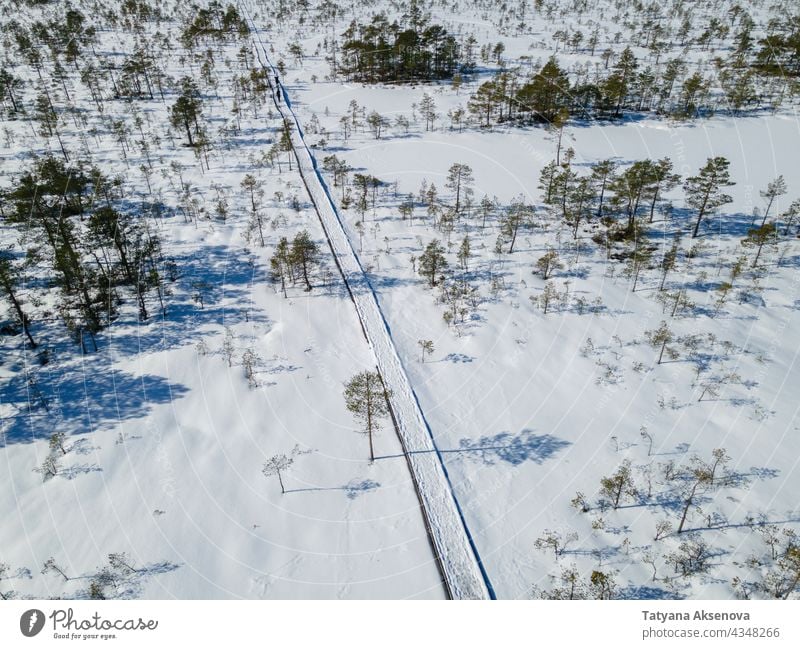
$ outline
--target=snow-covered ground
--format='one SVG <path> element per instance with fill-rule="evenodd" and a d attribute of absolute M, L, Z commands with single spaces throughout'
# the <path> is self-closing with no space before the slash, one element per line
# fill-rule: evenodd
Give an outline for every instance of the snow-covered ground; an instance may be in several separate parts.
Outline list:
<path fill-rule="evenodd" d="M 800 480 L 798 406 L 793 396 L 800 373 L 796 361 L 800 280 L 796 242 L 785 239 L 767 262 L 767 270 L 747 304 L 733 299 L 713 318 L 716 285 L 726 278 L 732 258 L 747 251 L 738 243 L 764 203 L 758 192 L 781 173 L 790 185 L 778 212 L 800 195 L 800 186 L 790 178 L 800 143 L 800 123 L 792 107 L 778 113 L 677 122 L 654 118 L 567 126 L 564 146 L 574 147 L 576 169 L 610 157 L 621 164 L 669 156 L 682 177 L 695 174 L 708 157 L 727 156 L 736 185 L 727 189 L 734 201 L 707 222 L 701 239 L 683 242 L 685 250 L 697 242 L 702 248 L 668 280 L 670 288 L 685 286 L 695 307 L 673 319 L 655 299 L 661 276 L 657 269 L 644 272 L 634 293 L 620 263 L 609 262 L 584 228 L 577 258 L 570 234 L 545 214 L 538 185 L 540 169 L 555 157 L 555 138 L 542 127 L 452 130 L 446 117 L 483 79 L 478 77 L 455 92 L 448 84 L 394 87 L 307 80 L 313 75 L 324 80 L 329 65 L 313 56 L 296 69 L 287 57 L 286 86 L 305 125 L 316 119 L 327 133 L 315 156 L 338 155 L 358 173 L 372 174 L 384 182 L 376 210 L 367 209 L 362 236 L 357 209 L 344 210 L 352 241 L 364 240 L 361 255 L 443 457 L 470 530 L 500 598 L 529 597 L 532 586 L 550 589 L 550 576 L 575 563 L 584 575 L 596 568 L 616 573 L 622 596 L 729 598 L 733 577 L 753 578 L 741 564 L 764 549 L 762 537 L 747 517 L 798 532 L 796 486 Z M 470 237 L 473 255 L 467 277 L 480 290 L 481 302 L 461 325 L 450 326 L 441 318 L 445 307 L 412 266 L 431 239 L 447 240 L 418 203 L 413 221 L 402 220 L 398 207 L 407 195 L 416 195 L 423 180 L 435 183 L 446 205 L 454 200 L 444 187 L 452 163 L 468 164 L 474 172 L 475 204 L 486 194 L 506 205 L 518 196 L 538 207 L 537 226 L 524 233 L 513 254 L 496 255 L 497 219 L 483 228 L 478 212 L 455 225 L 447 257 L 451 268 L 457 268 L 456 252 L 465 234 Z M 668 460 L 685 465 L 694 454 L 709 461 L 713 448 L 727 449 L 734 486 L 710 492 L 691 526 L 713 550 L 713 576 L 660 581 L 675 574 L 666 558 L 686 537 L 653 543 L 656 522 L 681 516 L 659 471 Z M 601 480 L 627 459 L 640 469 L 637 488 L 643 488 L 645 472 L 652 472 L 653 499 L 618 511 L 579 513 L 569 503 L 578 491 L 595 500 Z M 570 304 L 545 315 L 530 300 L 545 286 L 533 263 L 551 246 L 557 249 L 566 267 L 552 276 L 559 289 L 568 292 Z M 700 349 L 661 365 L 644 336 L 668 319 L 676 338 L 697 335 Z M 393 124 L 399 114 L 411 121 L 410 131 L 392 126 L 377 140 L 365 124 L 344 140 L 339 120 L 352 112 L 352 100 L 367 113 L 377 111 Z M 675 190 L 673 218 L 659 217 L 650 228 L 654 239 L 689 228 L 694 219 Z M 719 398 L 699 400 L 704 384 L 694 372 L 701 363 L 709 376 L 735 371 L 743 380 L 725 387 Z M 558 560 L 532 546 L 548 529 L 579 536 Z M 424 92 L 434 98 L 439 118 L 435 129 L 427 132 L 418 107 Z M 599 297 L 603 307 L 578 313 L 573 300 L 580 296 L 590 304 Z M 421 364 L 419 340 L 433 340 L 436 352 Z M 321 37 L 309 34 L 302 48 L 311 53 Z M 659 582 L 653 581 L 648 555 L 655 556 Z M 654 439 L 652 454 L 641 427 Z"/>
<path fill-rule="evenodd" d="M 269 257 L 279 238 L 306 229 L 322 244 L 324 235 L 297 173 L 255 169 L 247 158 L 260 155 L 275 138 L 280 121 L 265 105 L 242 117 L 242 130 L 226 150 L 211 152 L 210 171 L 202 173 L 190 150 L 165 140 L 167 102 L 157 100 L 138 103 L 150 132 L 164 137 L 152 177 L 153 191 L 167 206 L 165 217 L 148 217 L 178 269 L 163 318 L 151 301 L 152 318 L 139 324 L 134 306 L 125 306 L 118 321 L 99 336 L 99 351 L 82 357 L 57 320 L 37 328 L 53 360 L 41 368 L 17 336 L 3 338 L 2 459 L 0 562 L 9 565 L 0 590 L 17 597 L 81 597 L 109 553 L 127 552 L 139 572 L 114 589 L 115 596 L 196 598 L 200 597 L 291 598 L 441 597 L 445 594 L 406 464 L 369 462 L 367 439 L 359 433 L 342 397 L 344 383 L 354 374 L 376 364 L 329 254 L 310 294 L 292 287 L 286 300 L 269 279 Z M 149 201 L 138 167 L 144 157 L 129 151 L 127 164 L 110 135 L 101 128 L 91 158 L 108 174 L 123 173 L 134 201 Z M 266 247 L 246 242 L 249 200 L 239 185 L 247 172 L 256 173 L 264 193 Z M 2 152 L 5 183 L 26 166 L 25 120 L 6 122 L 18 139 Z M 45 482 L 34 470 L 46 457 L 51 433 L 65 432 L 67 449 L 61 474 Z M 220 97 L 205 104 L 218 126 L 229 120 L 230 96 L 224 92 L 232 71 L 219 56 Z M 266 458 L 298 448 L 292 468 L 284 475 L 287 493 L 282 496 L 277 479 L 260 473 Z M 191 196 L 208 211 L 190 219 L 180 212 L 174 161 L 182 165 L 182 182 L 192 185 Z M 398 456 L 402 447 L 389 426 L 376 436 L 376 448 L 381 455 Z M 256 388 L 249 387 L 241 361 L 247 348 L 257 353 Z M 98 50 L 130 46 L 124 33 L 105 33 Z M 229 213 L 223 222 L 212 210 L 216 190 L 228 197 Z M 43 408 L 24 379 L 27 366 L 49 407 Z M 228 329 L 236 347 L 231 367 L 221 353 Z M 40 571 L 50 556 L 71 579 Z M 122 102 L 107 102 L 119 119 L 131 119 Z M 69 149 L 80 149 L 76 133 L 64 137 Z M 176 78 L 184 73 L 176 57 L 168 69 Z M 13 242 L 14 229 L 4 226 L 5 241 Z M 90 101 L 76 86 L 76 101 Z M 235 61 L 233 45 L 222 54 Z"/>
<path fill-rule="evenodd" d="M 246 1 L 272 59 L 286 64 L 283 84 L 318 163 L 331 154 L 385 182 L 363 220 L 354 207 L 339 210 L 349 241 L 375 292 L 402 381 L 407 376 L 442 461 L 468 530 L 498 598 L 528 598 L 574 564 L 584 581 L 596 570 L 614 576 L 617 597 L 735 597 L 732 579 L 759 580 L 772 566 L 749 561 L 766 555 L 765 522 L 800 534 L 800 421 L 797 404 L 800 285 L 798 241 L 788 236 L 765 254 L 762 273 L 746 268 L 724 305 L 716 309 L 717 290 L 737 256 L 754 254 L 739 243 L 764 203 L 758 192 L 782 173 L 790 189 L 772 209 L 778 214 L 800 195 L 800 180 L 793 174 L 800 148 L 800 122 L 794 108 L 683 122 L 640 115 L 615 123 L 570 122 L 563 136 L 579 174 L 599 160 L 631 161 L 669 156 L 682 177 L 693 175 L 711 155 L 730 159 L 732 202 L 708 219 L 696 241 L 687 234 L 694 217 L 677 188 L 647 230 L 662 251 L 676 231 L 684 231 L 678 265 L 665 282 L 669 292 L 684 289 L 692 304 L 674 314 L 659 301 L 660 270 L 644 269 L 634 292 L 620 262 L 591 240 L 598 223 L 582 226 L 578 240 L 542 206 L 539 172 L 556 155 L 554 135 L 541 127 L 450 128 L 446 112 L 461 105 L 493 71 L 483 68 L 456 90 L 446 83 L 370 87 L 327 78 L 331 69 L 317 46 L 346 28 L 358 5 L 347 6 L 327 30 L 309 30 L 302 11 L 276 21 L 272 3 Z M 109 553 L 127 552 L 139 571 L 122 580 L 113 595 L 143 597 L 393 598 L 446 596 L 405 456 L 389 421 L 376 438 L 377 462 L 368 462 L 367 444 L 342 399 L 343 384 L 355 373 L 382 364 L 370 348 L 297 170 L 258 168 L 253 162 L 279 138 L 280 119 L 268 102 L 242 110 L 241 133 L 231 135 L 231 81 L 241 43 L 214 49 L 218 89 L 204 89 L 206 119 L 214 135 L 208 170 L 181 142 L 182 132 L 168 128 L 168 110 L 177 95 L 135 102 L 156 160 L 147 190 L 142 149 L 132 146 L 123 160 L 119 144 L 74 73 L 66 84 L 97 134 L 64 119 L 65 143 L 110 174 L 120 174 L 130 203 L 164 202 L 165 216 L 146 216 L 179 269 L 162 318 L 151 295 L 153 318 L 140 324 L 132 300 L 99 339 L 99 352 L 81 355 L 44 297 L 36 329 L 54 359 L 40 367 L 19 336 L 0 336 L 0 424 L 4 442 L 0 448 L 0 562 L 10 565 L 0 591 L 19 597 L 81 597 Z M 435 228 L 420 203 L 411 221 L 401 219 L 398 205 L 424 181 L 436 183 L 443 205 L 453 203 L 444 181 L 453 162 L 471 165 L 476 203 L 485 195 L 505 206 L 519 197 L 535 208 L 534 225 L 520 233 L 513 253 L 495 251 L 501 209 L 483 224 L 477 213 L 461 217 L 450 236 Z M 479 45 L 504 41 L 507 60 L 546 61 L 558 20 L 536 16 L 525 34 L 498 23 L 496 8 L 468 2 L 468 10 L 437 4 L 433 14 L 459 33 L 474 32 Z M 325 269 L 316 273 L 311 294 L 293 286 L 286 300 L 269 277 L 269 259 L 281 235 L 291 238 L 303 228 L 323 247 Z M 659 520 L 679 524 L 682 481 L 667 477 L 671 460 L 679 467 L 723 447 L 730 457 L 723 482 L 703 492 L 689 514 L 686 534 L 654 539 Z M 425 244 L 443 240 L 451 270 L 478 290 L 461 323 L 447 324 L 438 295 L 414 269 Z M 60 154 L 57 143 L 33 134 L 34 122 L 6 119 L 0 171 L 4 188 L 28 165 L 28 152 Z M 377 140 L 364 125 L 344 140 L 339 123 L 352 101 L 387 118 L 408 117 L 410 129 L 392 126 Z M 639 495 L 602 512 L 597 503 L 601 480 L 629 460 Z M 249 198 L 239 184 L 248 172 L 263 182 L 266 246 L 247 240 Z M 691 536 L 708 545 L 707 570 L 691 576 L 677 575 L 670 557 Z M 561 295 L 546 315 L 535 302 L 546 286 L 534 263 L 549 249 L 556 249 L 564 266 L 550 278 Z M 67 434 L 62 474 L 45 481 L 38 472 L 54 430 Z M 260 472 L 266 458 L 297 449 L 285 478 L 287 493 Z M 133 50 L 134 34 L 120 27 L 100 33 L 99 54 Z M 662 363 L 646 335 L 668 321 L 676 355 Z M 176 48 L 164 64 L 172 77 L 198 76 L 198 65 Z M 547 534 L 577 535 L 561 553 L 534 548 Z M 595 19 L 606 28 L 599 51 L 612 44 L 610 3 L 599 3 Z M 424 93 L 433 97 L 439 117 L 429 132 L 418 112 Z M 247 348 L 258 354 L 257 388 L 249 386 L 241 360 Z M 105 110 L 137 132 L 127 103 L 108 100 Z M 472 242 L 468 270 L 460 272 L 456 253 L 465 235 Z M 178 161 L 197 215 L 189 215 L 173 163 Z M 2 224 L 2 243 L 17 246 L 18 227 Z M 40 571 L 51 556 L 71 579 Z M 426 445 L 408 449 L 420 465 L 433 454 Z M 734 372 L 739 380 L 719 381 L 718 395 L 702 394 L 706 386 Z M 221 351 L 231 333 L 236 350 L 231 367 Z M 436 350 L 421 362 L 419 340 L 431 340 Z M 229 205 L 224 221 L 214 211 L 220 193 Z M 570 505 L 577 492 L 584 494 L 590 511 Z M 161 27 L 177 39 L 178 22 L 169 19 Z M 306 52 L 301 61 L 287 53 L 294 42 Z M 580 62 L 588 55 L 563 53 L 563 61 Z M 44 261 L 29 273 L 32 279 L 45 273 Z M 325 176 L 336 200 L 341 189 Z M 41 296 L 34 281 L 26 296 Z"/>

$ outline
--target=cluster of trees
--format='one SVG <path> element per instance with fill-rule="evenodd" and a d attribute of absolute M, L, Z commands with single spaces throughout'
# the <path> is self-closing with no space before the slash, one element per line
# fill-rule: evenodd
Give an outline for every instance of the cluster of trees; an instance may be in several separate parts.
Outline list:
<path fill-rule="evenodd" d="M 630 460 L 624 460 L 613 473 L 600 479 L 598 498 L 593 504 L 579 491 L 570 503 L 583 514 L 597 514 L 592 523 L 593 530 L 607 529 L 604 516 L 630 505 L 647 505 L 657 502 L 674 503 L 675 520 L 663 519 L 656 522 L 653 533 L 654 542 L 667 544 L 660 556 L 654 547 L 635 550 L 652 572 L 652 580 L 673 588 L 680 585 L 676 580 L 708 573 L 716 552 L 703 536 L 705 531 L 730 527 L 727 518 L 709 508 L 716 492 L 726 488 L 746 486 L 749 478 L 728 468 L 731 460 L 724 448 L 712 450 L 710 459 L 704 460 L 695 455 L 683 466 L 671 461 L 659 464 L 657 473 L 651 464 L 633 466 Z M 800 589 L 800 541 L 794 530 L 748 516 L 742 524 L 734 527 L 748 528 L 761 536 L 768 551 L 764 554 L 754 553 L 745 562 L 732 564 L 750 573 L 732 578 L 731 585 L 737 596 L 747 599 L 756 594 L 777 599 L 788 599 Z M 588 579 L 580 574 L 575 565 L 570 565 L 553 578 L 555 585 L 550 591 L 534 587 L 534 596 L 551 599 L 605 599 L 616 595 L 615 573 L 592 570 Z M 553 552 L 557 561 L 570 552 L 569 547 L 580 540 L 576 532 L 545 530 L 534 542 L 535 549 Z M 609 552 L 631 555 L 634 551 L 628 538 Z M 653 439 L 643 426 L 642 437 L 649 442 L 648 456 L 652 454 Z M 593 551 L 602 564 L 604 550 Z M 690 528 L 693 516 L 703 519 Z"/>
<path fill-rule="evenodd" d="M 313 271 L 322 261 L 318 244 L 312 240 L 307 230 L 303 230 L 295 235 L 291 243 L 285 236 L 281 238 L 270 260 L 273 280 L 279 283 L 284 296 L 288 298 L 287 283 L 295 284 L 300 280 L 305 286 L 305 290 L 310 292 L 313 288 L 310 277 Z"/>
<path fill-rule="evenodd" d="M 145 568 L 137 568 L 132 558 L 125 552 L 107 554 L 107 563 L 90 576 L 88 588 L 82 595 L 89 599 L 99 600 L 112 599 L 120 594 L 120 590 L 127 585 L 134 579 L 142 575 L 146 572 Z M 43 574 L 54 574 L 66 581 L 78 578 L 69 576 L 68 569 L 53 557 L 49 557 L 44 563 L 41 572 Z"/>
<path fill-rule="evenodd" d="M 580 225 L 594 216 L 604 218 L 608 230 L 603 236 L 611 240 L 634 240 L 642 234 L 641 221 L 646 216 L 648 224 L 653 222 L 657 207 L 665 194 L 679 185 L 681 177 L 673 172 L 672 161 L 667 157 L 657 160 L 638 160 L 621 170 L 613 160 L 603 160 L 592 164 L 588 175 L 578 175 L 571 163 L 575 153 L 569 148 L 560 164 L 553 160 L 541 170 L 539 184 L 543 203 L 560 216 L 572 228 L 573 236 L 577 237 Z M 683 184 L 686 202 L 696 215 L 691 238 L 697 238 L 703 219 L 733 199 L 722 190 L 735 184 L 730 177 L 728 159 L 719 156 L 709 159 L 696 175 L 688 177 Z"/>
<path fill-rule="evenodd" d="M 2 196 L 13 209 L 2 216 L 9 222 L 23 226 L 21 245 L 26 251 L 24 260 L 7 252 L 0 257 L 0 286 L 18 324 L 32 346 L 37 345 L 31 331 L 32 321 L 31 312 L 25 308 L 22 288 L 29 265 L 46 263 L 49 268 L 49 278 L 60 291 L 59 315 L 83 347 L 85 333 L 89 336 L 96 350 L 95 334 L 112 321 L 124 299 L 126 289 L 135 296 L 141 320 L 150 317 L 146 296 L 154 288 L 164 310 L 161 268 L 165 262 L 157 234 L 150 229 L 145 220 L 136 218 L 115 206 L 117 197 L 115 186 L 94 167 L 80 162 L 68 168 L 61 160 L 49 156 L 38 159 Z"/>
<path fill-rule="evenodd" d="M 186 49 L 191 49 L 206 39 L 212 39 L 220 41 L 224 41 L 233 36 L 243 38 L 249 34 L 249 29 L 246 23 L 239 13 L 235 5 L 227 4 L 224 8 L 218 0 L 213 0 L 205 7 L 198 8 L 192 19 L 185 27 L 181 35 L 181 41 Z"/>
<path fill-rule="evenodd" d="M 368 23 L 359 23 L 354 20 L 343 34 L 338 68 L 334 68 L 334 74 L 340 73 L 353 80 L 371 83 L 442 79 L 451 77 L 455 72 L 470 67 L 462 60 L 458 42 L 443 26 L 430 23 L 429 16 L 425 15 L 417 0 L 412 0 L 401 21 L 391 21 L 383 14 L 378 14 Z"/>
<path fill-rule="evenodd" d="M 559 223 L 567 227 L 572 235 L 571 243 L 560 242 L 558 250 L 550 246 L 535 261 L 532 270 L 546 281 L 542 291 L 529 299 L 545 313 L 574 306 L 579 315 L 604 308 L 599 298 L 592 303 L 570 291 L 566 281 L 562 292 L 551 279 L 563 266 L 568 257 L 571 269 L 588 246 L 580 232 L 591 232 L 591 240 L 605 249 L 607 259 L 623 262 L 622 275 L 630 280 L 633 291 L 655 269 L 658 289 L 654 297 L 671 317 L 680 316 L 695 308 L 686 285 L 668 281 L 680 263 L 689 267 L 703 244 L 695 244 L 688 250 L 681 246 L 682 228 L 675 230 L 671 240 L 657 240 L 650 226 L 663 211 L 671 221 L 672 204 L 663 197 L 676 188 L 682 186 L 689 211 L 691 239 L 700 237 L 704 221 L 733 198 L 723 191 L 732 184 L 726 157 L 709 158 L 697 173 L 684 179 L 674 172 L 670 158 L 638 160 L 624 166 L 610 159 L 593 163 L 585 173 L 572 164 L 574 152 L 567 148 L 560 165 L 553 161 L 542 170 L 539 187 L 546 210 L 536 210 L 521 197 L 504 206 L 486 196 L 474 203 L 474 179 L 470 165 L 456 163 L 450 167 L 445 185 L 451 194 L 444 198 L 435 185 L 424 180 L 418 194 L 401 197 L 397 209 L 402 219 L 411 222 L 420 211 L 443 236 L 423 244 L 419 238 L 420 254 L 410 257 L 414 272 L 424 278 L 428 287 L 440 290 L 440 302 L 448 306 L 444 314 L 447 324 L 463 322 L 471 309 L 480 303 L 477 287 L 470 285 L 469 261 L 472 256 L 471 229 L 483 230 L 490 221 L 497 230 L 495 254 L 514 254 L 516 242 L 531 228 L 547 228 Z M 753 250 L 749 265 L 758 272 L 765 258 L 765 251 L 776 251 L 781 238 L 792 235 L 800 215 L 800 199 L 780 211 L 776 201 L 788 191 L 784 178 L 779 176 L 760 193 L 764 201 L 763 211 L 755 208 L 752 225 L 740 242 L 743 249 Z M 732 260 L 729 279 L 720 282 L 712 318 L 720 311 L 749 261 L 743 253 Z M 646 335 L 658 352 L 658 362 L 677 353 L 667 324 Z M 332 155 L 325 161 L 341 184 L 346 181 L 347 166 Z M 459 223 L 465 234 L 456 251 L 451 236 Z M 750 289 L 739 285 L 741 300 L 748 299 Z M 449 262 L 447 255 L 457 251 L 458 265 Z"/>
<path fill-rule="evenodd" d="M 557 120 L 564 121 L 570 116 L 601 118 L 619 118 L 627 111 L 655 111 L 683 117 L 693 117 L 698 115 L 709 99 L 709 81 L 698 72 L 685 77 L 686 65 L 677 58 L 658 68 L 658 75 L 651 67 L 638 72 L 639 62 L 628 46 L 622 51 L 605 76 L 592 80 L 583 75 L 571 82 L 570 75 L 553 56 L 535 73 L 526 78 L 519 68 L 501 70 L 494 78 L 481 84 L 468 100 L 467 109 L 481 126 L 512 120 L 527 122 L 553 123 Z"/>
<path fill-rule="evenodd" d="M 685 61 L 678 56 L 660 65 L 643 67 L 629 46 L 616 55 L 610 49 L 604 54 L 605 72 L 590 77 L 586 69 L 568 73 L 553 55 L 535 74 L 525 77 L 520 68 L 501 69 L 494 78 L 481 84 L 468 101 L 467 108 L 478 124 L 485 126 L 510 120 L 551 123 L 561 115 L 585 118 L 619 118 L 626 112 L 652 111 L 676 117 L 691 118 L 712 113 L 717 107 L 719 96 L 735 115 L 744 109 L 762 107 L 767 100 L 772 107 L 788 93 L 797 91 L 790 78 L 798 76 L 800 32 L 800 16 L 789 21 L 789 29 L 761 39 L 761 49 L 753 53 L 748 49 L 735 52 L 729 60 L 716 59 L 714 72 L 690 71 Z M 780 76 L 786 85 L 775 94 L 771 76 Z"/>
<path fill-rule="evenodd" d="M 49 451 L 47 456 L 35 470 L 42 475 L 43 481 L 46 481 L 60 474 L 62 469 L 61 462 L 62 459 L 72 448 L 65 446 L 66 435 L 61 432 L 54 432 L 49 439 Z"/>

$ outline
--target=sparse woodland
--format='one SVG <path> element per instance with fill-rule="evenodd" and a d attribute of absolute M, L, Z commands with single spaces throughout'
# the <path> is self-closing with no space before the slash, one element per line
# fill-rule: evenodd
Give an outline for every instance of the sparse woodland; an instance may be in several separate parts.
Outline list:
<path fill-rule="evenodd" d="M 796 599 L 800 590 L 800 514 L 787 505 L 798 477 L 772 464 L 795 454 L 797 427 L 784 385 L 793 384 L 800 229 L 800 183 L 784 155 L 772 158 L 746 146 L 719 147 L 719 136 L 755 143 L 794 120 L 800 88 L 800 13 L 792 1 L 639 2 L 574 0 L 334 3 L 251 0 L 246 5 L 262 31 L 351 242 L 381 303 L 412 381 L 459 489 L 470 499 L 467 522 L 486 523 L 485 512 L 513 497 L 515 539 L 488 565 L 502 596 L 577 599 L 704 597 Z M 321 419 L 366 434 L 352 442 L 360 460 L 379 471 L 391 432 L 387 394 L 363 351 L 317 358 L 318 338 L 300 340 L 297 354 L 272 345 L 273 325 L 298 303 L 322 323 L 314 336 L 342 337 L 325 309 L 353 309 L 296 167 L 290 122 L 278 118 L 272 81 L 258 61 L 247 20 L 235 3 L 27 2 L 3 18 L 0 198 L 0 359 L 4 448 L 36 440 L 41 450 L 27 468 L 47 490 L 109 469 L 89 456 L 93 426 L 113 428 L 118 452 L 135 441 L 152 406 L 122 402 L 101 384 L 82 388 L 78 368 L 120 376 L 113 393 L 141 382 L 122 361 L 142 352 L 192 352 L 175 360 L 234 374 L 247 399 L 269 392 L 285 376 L 318 380 L 330 409 Z M 141 594 L 150 576 L 179 569 L 178 563 L 143 553 L 130 557 L 115 547 L 97 570 L 67 567 L 51 557 L 41 572 L 67 596 L 106 598 Z M 351 499 L 379 484 L 371 478 L 323 489 L 299 478 L 316 456 L 288 436 L 267 437 L 248 472 L 257 488 L 287 503 L 296 490 L 340 489 Z M 166 404 L 191 390 L 147 372 L 149 398 Z M 0 553 L 0 597 L 21 595 L 7 580 L 24 568 Z M 566 459 L 570 493 L 552 486 L 551 467 Z M 344 347 L 364 344 L 356 324 Z M 304 394 L 297 408 L 315 406 L 315 395 Z M 776 136 L 769 147 L 795 147 Z"/>

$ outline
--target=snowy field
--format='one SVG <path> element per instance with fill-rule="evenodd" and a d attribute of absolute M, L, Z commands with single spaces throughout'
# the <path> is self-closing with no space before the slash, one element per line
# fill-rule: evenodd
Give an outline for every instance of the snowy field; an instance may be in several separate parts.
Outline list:
<path fill-rule="evenodd" d="M 778 108 L 682 119 L 640 111 L 616 120 L 570 118 L 562 130 L 513 122 L 455 127 L 448 117 L 502 67 L 486 61 L 460 83 L 366 84 L 332 76 L 325 50 L 355 20 L 377 11 L 402 14 L 391 2 L 343 6 L 334 18 L 328 3 L 311 2 L 311 10 L 249 0 L 242 4 L 281 74 L 283 86 L 377 301 L 436 448 L 406 449 L 440 458 L 477 556 L 497 598 L 555 597 L 572 583 L 583 596 L 722 599 L 769 596 L 769 584 L 791 580 L 800 516 L 799 366 L 800 251 L 789 208 L 799 197 L 800 122 L 791 99 Z M 441 598 L 447 595 L 401 443 L 388 417 L 375 437 L 375 462 L 341 394 L 352 375 L 380 364 L 367 340 L 306 188 L 288 151 L 268 155 L 282 142 L 282 125 L 269 89 L 237 91 L 237 79 L 259 68 L 252 33 L 187 50 L 178 38 L 192 9 L 167 1 L 163 20 L 144 20 L 142 32 L 98 12 L 96 42 L 59 78 L 44 51 L 41 75 L 29 61 L 14 67 L 27 115 L 5 113 L 0 141 L 0 186 L 9 191 L 38 156 L 70 154 L 119 179 L 114 204 L 138 217 L 160 240 L 160 288 L 148 290 L 146 321 L 129 290 L 115 320 L 82 347 L 64 326 L 62 299 L 46 253 L 26 264 L 20 289 L 39 348 L 32 350 L 17 326 L 0 333 L 0 569 L 3 597 L 90 597 L 99 582 L 106 597 L 181 598 Z M 608 158 L 622 170 L 638 160 L 670 158 L 681 181 L 659 198 L 651 220 L 643 210 L 642 231 L 653 255 L 631 275 L 629 241 L 603 246 L 604 224 L 592 214 L 573 230 L 544 199 L 539 177 L 548 163 L 571 147 L 570 167 L 580 178 Z M 615 20 L 613 2 L 596 2 L 568 20 L 532 7 L 511 17 L 492 4 L 435 4 L 431 16 L 461 38 L 473 34 L 477 48 L 503 41 L 502 64 L 535 70 L 554 52 L 554 31 L 598 25 L 596 54 L 578 48 L 557 52 L 563 65 L 600 65 L 603 49 L 622 50 L 632 29 Z M 101 89 L 102 107 L 76 69 L 113 60 L 116 73 L 138 43 L 156 51 L 166 89 L 128 101 Z M 730 201 L 705 218 L 697 238 L 690 236 L 697 214 L 686 202 L 682 183 L 716 155 L 730 161 Z M 305 229 L 319 246 L 322 262 L 312 272 L 310 293 L 299 280 L 283 293 L 269 265 L 279 241 Z M 195 78 L 201 89 L 207 149 L 186 146 L 183 126 L 169 124 L 182 77 Z M 769 206 L 781 234 L 758 251 L 741 243 L 765 215 L 764 188 L 782 174 L 788 189 Z M 5 201 L 0 241 L 19 264 L 34 241 L 30 224 L 10 220 L 11 199 Z M 471 199 L 448 226 L 442 220 L 456 202 L 447 173 L 455 162 L 472 168 Z M 424 249 L 434 240 L 441 242 L 448 270 L 435 287 L 419 272 Z M 45 136 L 34 106 L 45 85 L 58 105 L 57 135 Z M 725 52 L 730 36 L 708 49 L 688 48 L 689 69 L 709 69 L 713 53 Z M 55 432 L 65 433 L 56 475 L 41 473 Z M 530 208 L 511 244 L 503 228 L 513 203 Z M 279 453 L 294 460 L 282 477 L 261 475 L 264 462 Z M 694 13 L 692 35 L 732 2 Z M 22 24 L 62 11 L 54 5 L 18 12 Z M 358 207 L 356 173 L 380 179 Z M 751 10 L 759 31 L 779 8 L 759 3 Z M 345 187 L 324 161 L 333 156 L 351 167 Z M 365 119 L 373 111 L 387 119 L 379 138 Z M 420 107 L 432 97 L 437 117 L 429 129 Z M 557 261 L 546 279 L 536 262 L 551 252 Z M 635 54 L 658 70 L 654 52 L 637 44 Z M 662 261 L 678 233 L 675 262 L 666 271 Z M 438 187 L 435 201 L 419 195 L 421 184 Z M 241 183 L 249 173 L 257 180 L 256 198 Z M 129 568 L 110 561 L 110 553 L 126 553 Z M 675 42 L 664 58 L 686 53 Z M 652 338 L 663 322 L 669 339 Z M 566 10 L 567 2 L 537 3 Z"/>

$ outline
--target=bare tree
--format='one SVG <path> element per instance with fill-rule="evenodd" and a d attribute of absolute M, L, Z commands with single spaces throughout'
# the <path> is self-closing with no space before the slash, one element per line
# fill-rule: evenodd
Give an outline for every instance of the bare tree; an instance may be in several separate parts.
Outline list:
<path fill-rule="evenodd" d="M 282 477 L 282 472 L 286 471 L 294 462 L 294 458 L 284 454 L 281 454 L 270 457 L 265 463 L 262 469 L 262 473 L 268 477 L 275 475 L 278 477 L 282 495 L 286 493 Z"/>

